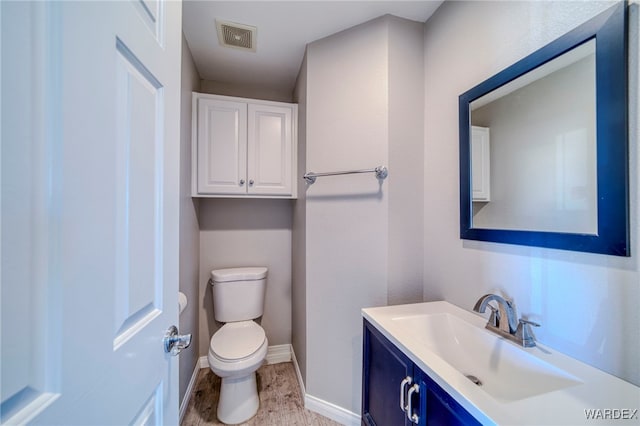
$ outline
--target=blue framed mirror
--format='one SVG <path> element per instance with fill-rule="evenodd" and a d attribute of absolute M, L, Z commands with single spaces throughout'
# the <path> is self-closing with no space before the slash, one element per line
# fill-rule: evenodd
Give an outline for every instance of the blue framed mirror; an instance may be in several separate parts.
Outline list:
<path fill-rule="evenodd" d="M 459 96 L 460 174 L 460 234 L 462 239 L 486 241 L 624 256 L 629 256 L 627 90 L 626 2 L 621 2 Z"/>

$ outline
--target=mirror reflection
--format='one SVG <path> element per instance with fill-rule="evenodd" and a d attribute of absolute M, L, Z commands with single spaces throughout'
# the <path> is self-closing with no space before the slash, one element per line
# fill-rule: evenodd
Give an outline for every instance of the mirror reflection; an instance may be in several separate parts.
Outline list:
<path fill-rule="evenodd" d="M 596 105 L 596 79 L 595 38 L 470 103 L 472 184 L 472 227 L 486 229 L 524 230 L 584 234 L 597 234 L 598 226 L 597 208 Z"/>

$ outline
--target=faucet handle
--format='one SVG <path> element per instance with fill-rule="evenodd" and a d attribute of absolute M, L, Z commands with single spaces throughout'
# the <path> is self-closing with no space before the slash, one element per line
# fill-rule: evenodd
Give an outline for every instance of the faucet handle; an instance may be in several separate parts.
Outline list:
<path fill-rule="evenodd" d="M 500 316 L 499 310 L 490 305 L 487 305 L 488 308 L 490 308 L 491 312 L 488 322 L 491 326 L 495 327 L 499 327 L 501 317 Z"/>
<path fill-rule="evenodd" d="M 529 325 L 536 327 L 540 327 L 542 325 L 533 321 L 528 320 L 520 318 L 519 321 L 520 324 L 524 324 Z"/>
<path fill-rule="evenodd" d="M 532 332 L 530 326 L 540 327 L 540 324 L 535 322 L 520 318 L 519 321 L 518 327 L 516 331 L 516 336 L 522 343 L 523 347 L 532 347 L 536 346 L 535 340 Z"/>

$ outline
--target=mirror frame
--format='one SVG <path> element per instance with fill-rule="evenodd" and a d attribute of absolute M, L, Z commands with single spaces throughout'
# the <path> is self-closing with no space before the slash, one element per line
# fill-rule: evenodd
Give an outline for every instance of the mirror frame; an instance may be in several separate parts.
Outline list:
<path fill-rule="evenodd" d="M 628 148 L 627 103 L 627 4 L 623 1 L 607 10 L 459 96 L 460 176 L 460 239 L 476 240 L 623 256 L 629 256 Z M 470 138 L 470 106 L 471 102 L 540 66 L 593 38 L 596 39 L 596 106 L 597 234 L 579 234 L 556 232 L 475 228 L 472 227 L 472 196 Z"/>

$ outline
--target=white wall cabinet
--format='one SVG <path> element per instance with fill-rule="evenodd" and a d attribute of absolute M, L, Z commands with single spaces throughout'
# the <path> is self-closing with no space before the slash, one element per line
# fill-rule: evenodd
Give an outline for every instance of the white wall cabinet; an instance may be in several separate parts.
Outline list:
<path fill-rule="evenodd" d="M 472 200 L 487 202 L 491 200 L 490 181 L 490 132 L 489 128 L 476 126 L 472 126 L 471 148 L 472 162 Z"/>
<path fill-rule="evenodd" d="M 292 104 L 196 93 L 193 92 L 192 197 L 295 198 L 297 194 L 296 188 L 297 122 L 297 104 Z"/>

